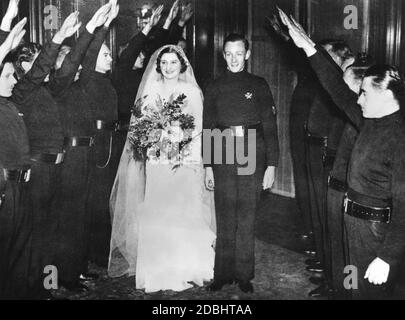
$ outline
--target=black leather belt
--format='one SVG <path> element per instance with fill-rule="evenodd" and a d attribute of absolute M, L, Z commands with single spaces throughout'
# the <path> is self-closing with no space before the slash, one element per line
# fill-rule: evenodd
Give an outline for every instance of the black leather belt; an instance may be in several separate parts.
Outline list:
<path fill-rule="evenodd" d="M 326 167 L 332 168 L 336 157 L 336 150 L 333 150 L 329 148 L 327 148 L 324 151 L 322 158 L 323 166 Z"/>
<path fill-rule="evenodd" d="M 59 164 L 63 162 L 64 161 L 65 153 L 51 154 L 46 153 L 42 153 L 40 154 L 36 154 L 31 157 L 32 162 L 33 161 L 37 161 L 49 164 Z"/>
<path fill-rule="evenodd" d="M 70 147 L 92 147 L 94 144 L 94 139 L 93 137 L 83 136 L 81 137 L 65 137 L 64 141 L 64 145 Z"/>
<path fill-rule="evenodd" d="M 9 181 L 13 181 L 19 183 L 25 183 L 30 181 L 31 169 L 23 170 L 13 170 L 3 169 L 5 180 Z"/>
<path fill-rule="evenodd" d="M 344 182 L 335 178 L 336 177 L 330 176 L 328 178 L 328 187 L 333 189 L 337 191 L 344 192 L 346 192 L 348 188 L 347 184 Z"/>
<path fill-rule="evenodd" d="M 307 138 L 308 142 L 317 145 L 322 146 L 326 148 L 328 144 L 328 137 L 326 136 L 319 136 L 311 134 L 308 130 L 307 132 Z"/>
<path fill-rule="evenodd" d="M 111 121 L 109 122 L 101 120 L 97 120 L 95 121 L 96 129 L 99 130 L 112 131 L 116 131 L 117 127 L 117 121 Z"/>
<path fill-rule="evenodd" d="M 2 207 L 5 200 L 5 194 L 1 193 L 0 196 L 0 211 Z"/>
<path fill-rule="evenodd" d="M 216 128 L 221 130 L 222 131 L 227 129 L 231 129 L 233 137 L 234 136 L 245 136 L 248 134 L 248 130 L 256 130 L 256 134 L 263 135 L 263 127 L 261 122 L 258 123 L 250 125 L 232 126 L 228 126 L 218 125 Z"/>
<path fill-rule="evenodd" d="M 346 196 L 344 200 L 344 213 L 357 218 L 374 222 L 385 223 L 391 223 L 391 214 L 392 208 L 390 207 L 381 208 L 377 207 L 373 207 L 362 205 L 350 199 Z"/>
<path fill-rule="evenodd" d="M 116 124 L 116 131 L 121 132 L 127 132 L 129 129 L 129 122 L 118 121 Z"/>

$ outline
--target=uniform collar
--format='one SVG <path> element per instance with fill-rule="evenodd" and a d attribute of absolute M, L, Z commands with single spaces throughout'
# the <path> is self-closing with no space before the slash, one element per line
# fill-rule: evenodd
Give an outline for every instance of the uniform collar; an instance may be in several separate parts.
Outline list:
<path fill-rule="evenodd" d="M 403 116 L 402 115 L 401 110 L 398 110 L 398 111 L 380 118 L 368 119 L 371 121 L 377 124 L 382 125 L 386 124 L 391 123 L 394 121 L 396 122 L 401 120 Z"/>
<path fill-rule="evenodd" d="M 248 73 L 245 69 L 241 71 L 236 73 L 232 72 L 231 71 L 227 69 L 225 75 L 226 73 L 226 77 L 233 79 L 237 79 L 245 77 Z"/>

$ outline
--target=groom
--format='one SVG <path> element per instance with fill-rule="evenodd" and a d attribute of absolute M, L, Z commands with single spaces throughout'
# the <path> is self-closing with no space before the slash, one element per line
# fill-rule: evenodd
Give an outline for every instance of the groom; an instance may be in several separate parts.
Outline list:
<path fill-rule="evenodd" d="M 272 95 L 266 80 L 249 73 L 245 69 L 245 65 L 250 56 L 249 42 L 239 34 L 230 34 L 224 41 L 223 56 L 227 64 L 227 71 L 207 87 L 205 95 L 203 119 L 204 137 L 203 159 L 206 170 L 205 184 L 209 190 L 215 190 L 215 201 L 217 225 L 217 235 L 214 274 L 214 282 L 207 288 L 211 291 L 221 290 L 224 285 L 236 281 L 243 292 L 253 292 L 253 287 L 250 281 L 254 278 L 254 230 L 255 214 L 262 189 L 268 189 L 272 187 L 279 154 L 275 109 Z M 248 149 L 247 166 L 240 161 L 240 149 L 245 150 L 242 154 L 242 159 Z M 242 170 L 253 165 L 254 170 Z M 217 160 L 226 154 L 225 159 Z M 216 144 L 221 141 L 220 147 Z"/>

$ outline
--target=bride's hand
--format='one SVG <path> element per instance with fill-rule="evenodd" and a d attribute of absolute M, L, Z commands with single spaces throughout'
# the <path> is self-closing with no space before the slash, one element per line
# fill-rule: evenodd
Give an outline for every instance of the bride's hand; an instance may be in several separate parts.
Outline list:
<path fill-rule="evenodd" d="M 213 171 L 211 167 L 206 167 L 205 170 L 205 186 L 209 191 L 213 191 L 215 187 L 214 176 Z"/>

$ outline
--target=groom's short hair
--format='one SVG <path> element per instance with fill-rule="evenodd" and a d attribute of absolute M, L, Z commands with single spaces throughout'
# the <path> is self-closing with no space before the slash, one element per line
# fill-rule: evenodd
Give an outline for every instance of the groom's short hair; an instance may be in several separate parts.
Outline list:
<path fill-rule="evenodd" d="M 250 46 L 249 42 L 245 37 L 240 34 L 235 33 L 231 33 L 233 34 L 230 34 L 225 38 L 223 46 L 223 51 L 224 51 L 226 43 L 229 42 L 233 42 L 242 41 L 244 44 L 246 51 L 248 51 Z"/>

